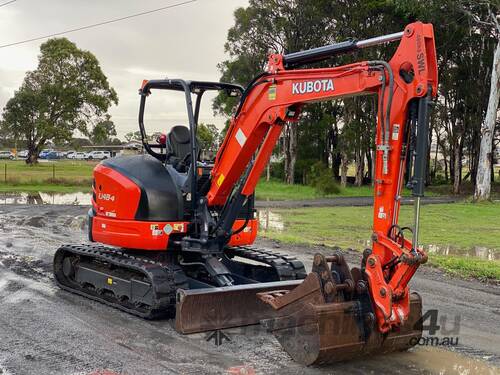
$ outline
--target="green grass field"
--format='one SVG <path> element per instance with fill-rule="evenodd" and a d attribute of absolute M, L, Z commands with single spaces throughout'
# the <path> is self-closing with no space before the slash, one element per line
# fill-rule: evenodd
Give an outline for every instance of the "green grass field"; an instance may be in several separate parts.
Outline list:
<path fill-rule="evenodd" d="M 268 181 L 262 179 L 256 187 L 256 199 L 261 200 L 299 200 L 320 198 L 342 196 L 373 196 L 373 190 L 371 186 L 354 187 L 352 186 L 342 188 L 339 194 L 328 195 L 324 195 L 318 192 L 315 188 L 311 186 L 295 184 L 293 185 L 284 184 L 283 182 L 274 180 Z"/>
<path fill-rule="evenodd" d="M 261 235 L 287 243 L 323 245 L 330 246 L 337 246 L 362 250 L 369 245 L 372 221 L 372 207 L 330 207 L 326 208 L 273 209 L 271 212 L 279 216 L 273 220 L 281 219 L 286 230 L 280 230 L 273 228 L 261 228 Z M 420 242 L 424 245 L 433 245 L 443 247 L 450 247 L 458 254 L 475 246 L 482 246 L 500 251 L 500 203 L 485 203 L 481 204 L 463 203 L 456 204 L 426 205 L 421 208 L 421 227 Z M 450 271 L 455 270 L 467 276 L 471 276 L 500 279 L 500 261 L 487 261 L 458 255 L 450 256 L 439 256 L 430 254 L 430 263 L 441 267 Z M 411 206 L 402 206 L 399 223 L 403 225 L 412 225 L 413 210 Z"/>
<path fill-rule="evenodd" d="M 337 194 L 325 195 L 318 192 L 315 188 L 311 186 L 295 184 L 292 186 L 276 180 L 267 181 L 262 178 L 256 188 L 256 199 L 261 200 L 303 200 L 321 198 L 348 197 L 369 197 L 373 196 L 373 186 L 363 186 L 359 187 L 355 186 L 348 186 L 344 188 L 340 188 L 340 192 Z M 427 196 L 433 196 L 442 195 L 440 191 L 434 191 L 433 189 L 429 189 L 425 192 Z M 403 196 L 409 196 L 411 193 L 407 188 L 403 192 Z"/>
<path fill-rule="evenodd" d="M 0 192 L 32 192 L 36 191 L 47 192 L 58 192 L 63 193 L 68 192 L 91 191 L 92 170 L 98 162 L 62 160 L 53 162 L 41 162 L 33 166 L 29 166 L 23 161 L 0 161 Z M 356 187 L 352 186 L 342 188 L 339 194 L 331 195 L 320 194 L 314 187 L 303 185 L 290 185 L 274 180 L 268 182 L 262 179 L 256 189 L 256 197 L 260 200 L 299 200 L 343 196 L 373 196 L 373 190 L 371 186 Z"/>
<path fill-rule="evenodd" d="M 28 165 L 23 161 L 6 161 L 0 162 L 0 191 L 5 192 L 16 192 L 20 191 L 29 192 L 35 191 L 48 192 L 64 192 L 87 191 L 91 190 L 92 171 L 97 162 L 63 160 L 55 162 L 41 162 L 32 166 Z"/>
<path fill-rule="evenodd" d="M 2 160 L 0 164 L 0 192 L 58 192 L 63 193 L 70 192 L 91 191 L 92 171 L 97 162 L 63 160 L 52 162 L 41 162 L 33 166 L 29 166 L 23 161 L 14 161 Z M 266 181 L 262 179 L 257 186 L 256 191 L 257 200 L 303 200 L 321 198 L 365 196 L 373 196 L 373 188 L 369 186 L 356 187 L 352 186 L 341 188 L 339 194 L 326 195 L 319 193 L 314 187 L 299 184 L 289 185 L 277 180 Z M 427 187 L 426 196 L 450 195 L 452 189 L 449 185 Z M 493 198 L 500 197 L 500 184 L 496 183 L 493 188 Z M 464 196 L 472 194 L 472 187 L 464 183 Z M 405 189 L 402 195 L 410 195 L 409 189 Z"/>

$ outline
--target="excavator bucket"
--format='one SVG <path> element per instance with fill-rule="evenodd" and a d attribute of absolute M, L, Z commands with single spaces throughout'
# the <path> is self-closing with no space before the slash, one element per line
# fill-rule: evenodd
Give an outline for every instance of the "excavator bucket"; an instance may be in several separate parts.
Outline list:
<path fill-rule="evenodd" d="M 253 284 L 248 284 L 226 287 L 178 290 L 177 295 L 175 328 L 179 333 L 186 334 L 213 331 L 223 329 L 259 324 L 260 320 L 278 316 L 279 312 L 271 308 L 257 297 L 258 293 L 262 293 L 273 290 L 291 290 L 301 284 L 302 280 L 283 281 Z"/>
<path fill-rule="evenodd" d="M 376 328 L 375 318 L 366 283 L 363 279 L 361 270 L 357 268 L 349 269 L 341 254 L 338 253 L 331 257 L 325 257 L 320 254 L 315 254 L 312 272 L 300 285 L 290 291 L 285 289 L 258 293 L 258 298 L 272 307 L 277 316 L 262 320 L 261 324 L 273 333 L 284 349 L 294 360 L 304 365 L 323 364 L 346 360 L 360 356 L 406 350 L 415 345 L 423 334 L 420 322 L 422 306 L 420 296 L 414 292 L 410 298 L 410 317 L 397 331 L 382 335 Z"/>

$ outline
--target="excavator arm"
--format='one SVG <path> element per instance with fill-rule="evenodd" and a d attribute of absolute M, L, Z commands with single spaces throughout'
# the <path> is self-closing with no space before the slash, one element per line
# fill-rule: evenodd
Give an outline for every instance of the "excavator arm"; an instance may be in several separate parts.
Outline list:
<path fill-rule="evenodd" d="M 247 198 L 252 194 L 285 124 L 296 123 L 305 104 L 360 95 L 378 95 L 378 117 L 376 127 L 376 157 L 374 186 L 373 249 L 365 253 L 364 264 L 371 298 L 373 302 L 379 331 L 385 333 L 399 326 L 408 318 L 410 305 L 409 281 L 420 264 L 426 261 L 426 255 L 418 246 L 418 221 L 420 198 L 423 194 L 426 165 L 426 152 L 428 145 L 428 107 L 437 93 L 438 78 L 433 26 L 417 22 L 407 26 L 403 32 L 358 42 L 351 41 L 287 55 L 271 54 L 266 72 L 255 79 L 244 92 L 238 109 L 230 124 L 226 137 L 217 155 L 211 178 L 211 185 L 205 199 L 208 207 L 224 207 L 218 223 L 218 233 L 227 237 L 230 233 L 237 214 Z M 400 39 L 399 47 L 390 61 L 365 61 L 337 67 L 316 69 L 298 69 L 300 65 L 322 60 L 338 54 Z M 404 238 L 404 229 L 397 226 L 402 189 L 407 168 L 408 172 L 407 180 L 416 198 L 416 211 L 412 242 Z"/>

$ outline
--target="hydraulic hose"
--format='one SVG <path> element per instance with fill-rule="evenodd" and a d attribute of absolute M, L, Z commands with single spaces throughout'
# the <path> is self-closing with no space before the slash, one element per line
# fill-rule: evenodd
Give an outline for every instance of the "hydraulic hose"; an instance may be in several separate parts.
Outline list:
<path fill-rule="evenodd" d="M 387 72 L 389 79 L 389 89 L 388 102 L 386 107 L 385 120 L 383 124 L 383 143 L 387 146 L 389 138 L 390 120 L 390 116 L 391 112 L 393 95 L 394 83 L 394 77 L 391 66 L 385 61 L 379 60 L 374 60 L 367 63 L 371 66 L 382 66 Z M 385 93 L 383 91 L 381 100 L 383 100 Z"/>

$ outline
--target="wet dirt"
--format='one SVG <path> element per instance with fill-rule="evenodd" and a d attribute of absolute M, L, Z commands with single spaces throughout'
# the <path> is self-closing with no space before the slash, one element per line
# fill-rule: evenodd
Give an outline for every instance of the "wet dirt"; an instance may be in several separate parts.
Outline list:
<path fill-rule="evenodd" d="M 411 286 L 423 296 L 424 310 L 438 309 L 438 323 L 443 327 L 435 336 L 447 335 L 460 338 L 457 346 L 443 348 L 421 345 L 406 353 L 394 353 L 389 356 L 367 358 L 325 367 L 304 367 L 292 362 L 273 337 L 258 326 L 223 331 L 232 340 L 219 346 L 207 341 L 205 334 L 182 336 L 175 332 L 172 321 L 145 321 L 100 304 L 60 290 L 54 285 L 51 273 L 51 262 L 54 251 L 61 243 L 80 243 L 86 241 L 85 216 L 87 208 L 75 206 L 6 206 L 0 208 L 0 374 L 87 374 L 104 369 L 123 374 L 225 374 L 231 367 L 244 366 L 258 374 L 379 374 L 500 374 L 500 327 L 498 323 L 500 312 L 500 287 L 446 276 L 438 270 L 425 267 L 420 269 Z M 258 245 L 297 255 L 309 269 L 313 253 L 320 251 L 327 254 L 329 250 L 319 247 L 282 246 L 274 242 L 261 240 Z M 350 263 L 359 264 L 359 253 L 349 252 L 345 254 Z M 454 332 L 454 321 L 459 316 L 459 330 Z"/>

